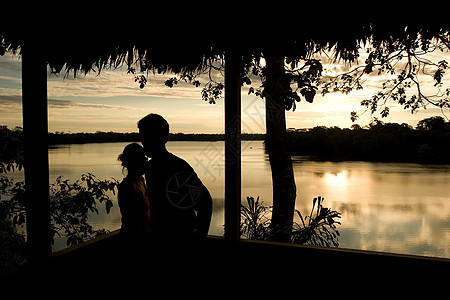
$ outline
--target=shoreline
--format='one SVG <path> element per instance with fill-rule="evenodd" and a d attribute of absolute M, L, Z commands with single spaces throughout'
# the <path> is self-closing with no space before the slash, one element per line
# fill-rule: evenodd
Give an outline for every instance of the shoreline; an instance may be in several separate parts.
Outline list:
<path fill-rule="evenodd" d="M 292 153 L 291 158 L 293 163 L 302 163 L 303 161 L 326 162 L 338 163 L 341 162 L 356 162 L 379 163 L 390 163 L 413 164 L 428 166 L 436 165 L 437 166 L 449 166 L 450 162 L 445 161 L 443 162 L 430 161 L 408 160 L 382 159 L 370 158 L 356 157 L 344 156 L 346 157 L 327 155 L 309 155 Z M 48 149 L 55 149 L 72 145 L 102 144 L 113 143 L 141 142 L 138 140 L 136 141 L 112 141 L 96 142 L 74 143 L 52 144 L 48 144 Z M 224 140 L 178 140 L 169 140 L 169 142 L 219 142 Z M 246 139 L 246 141 L 258 141 L 264 143 L 264 139 Z"/>
<path fill-rule="evenodd" d="M 139 133 L 128 133 L 106 132 L 99 132 L 95 133 L 48 133 L 48 145 L 51 146 L 57 145 L 78 144 L 101 143 L 128 142 L 140 142 Z M 224 134 L 209 134 L 201 133 L 197 134 L 169 133 L 169 141 L 224 141 Z M 264 140 L 266 134 L 241 133 L 241 140 Z"/>

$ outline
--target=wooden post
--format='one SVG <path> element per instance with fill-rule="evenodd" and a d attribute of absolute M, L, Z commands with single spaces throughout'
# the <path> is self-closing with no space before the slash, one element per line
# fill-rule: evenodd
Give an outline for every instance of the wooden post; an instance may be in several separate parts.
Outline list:
<path fill-rule="evenodd" d="M 231 50 L 225 53 L 225 238 L 228 240 L 237 241 L 240 237 L 240 218 L 241 196 L 241 93 L 240 64 L 241 60 L 238 54 Z"/>
<path fill-rule="evenodd" d="M 45 263 L 51 256 L 52 251 L 51 246 L 49 200 L 49 180 L 48 147 L 47 84 L 47 65 L 40 46 L 31 39 L 25 41 L 22 50 L 22 88 L 23 122 L 24 146 L 24 165 L 27 233 L 27 241 L 30 251 L 30 257 L 33 264 L 38 264 Z"/>

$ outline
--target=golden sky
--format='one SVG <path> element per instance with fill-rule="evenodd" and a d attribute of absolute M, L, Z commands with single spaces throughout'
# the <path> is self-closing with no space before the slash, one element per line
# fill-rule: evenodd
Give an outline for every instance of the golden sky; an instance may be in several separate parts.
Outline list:
<path fill-rule="evenodd" d="M 172 132 L 197 133 L 224 133 L 223 98 L 215 104 L 209 104 L 201 99 L 201 86 L 197 88 L 189 84 L 180 83 L 172 88 L 165 87 L 164 81 L 174 75 L 149 75 L 149 81 L 145 89 L 140 89 L 133 75 L 127 74 L 125 70 L 103 70 L 100 75 L 92 72 L 86 76 L 80 75 L 74 78 L 70 74 L 67 78 L 48 74 L 49 131 L 80 132 L 112 131 L 123 132 L 137 131 L 136 122 L 148 113 L 160 113 L 170 122 Z M 361 100 L 368 99 L 381 88 L 381 84 L 387 79 L 387 75 L 373 76 L 366 75 L 363 79 L 364 90 L 353 91 L 347 95 L 336 93 L 323 96 L 317 94 L 312 104 L 302 101 L 298 103 L 296 111 L 287 111 L 287 128 L 310 128 L 316 126 L 338 126 L 342 128 L 349 127 L 353 124 L 350 119 L 350 111 L 362 112 L 364 108 L 360 106 Z M 11 128 L 22 125 L 21 98 L 21 63 L 19 57 L 8 54 L 0 58 L 0 125 L 6 125 Z M 262 99 L 254 95 L 248 95 L 248 87 L 244 86 L 242 90 L 242 132 L 265 133 L 265 107 Z M 414 114 L 395 103 L 390 102 L 390 116 L 381 120 L 385 122 L 408 123 L 414 127 L 420 119 L 441 114 L 440 110 L 431 106 Z M 353 67 L 342 63 L 331 64 L 326 57 L 321 57 L 324 68 L 324 74 L 335 74 Z M 422 76 L 421 81 L 424 91 L 431 93 L 436 93 L 432 76 Z M 444 59 L 450 61 L 448 52 L 430 53 L 430 59 L 437 61 Z M 367 125 L 373 116 L 366 112 L 356 123 L 362 126 Z M 363 54 L 359 62 L 364 62 Z M 255 88 L 260 84 L 255 80 Z M 200 81 L 206 84 L 206 80 Z"/>

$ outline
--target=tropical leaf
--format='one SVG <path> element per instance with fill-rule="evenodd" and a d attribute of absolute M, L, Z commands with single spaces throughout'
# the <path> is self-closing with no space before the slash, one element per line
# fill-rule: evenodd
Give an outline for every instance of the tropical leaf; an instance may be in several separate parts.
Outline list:
<path fill-rule="evenodd" d="M 329 247 L 339 247 L 339 232 L 336 228 L 336 224 L 342 224 L 338 221 L 341 217 L 341 213 L 323 206 L 324 198 L 319 196 L 313 199 L 313 204 L 309 215 L 304 218 L 301 212 L 297 210 L 295 212 L 302 223 L 294 222 L 292 227 L 291 242 L 300 244 Z M 252 197 L 247 197 L 246 204 L 241 207 L 241 236 L 249 239 L 258 240 L 266 240 L 270 239 L 271 235 L 276 234 L 271 227 L 271 223 L 268 217 L 271 212 L 271 208 L 263 205 L 258 195 L 256 200 Z M 277 229 L 282 231 L 284 229 Z"/>

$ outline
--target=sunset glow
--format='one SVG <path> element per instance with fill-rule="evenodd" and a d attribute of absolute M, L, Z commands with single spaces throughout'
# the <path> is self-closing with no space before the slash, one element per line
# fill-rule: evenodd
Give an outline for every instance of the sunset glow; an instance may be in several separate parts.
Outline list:
<path fill-rule="evenodd" d="M 104 70 L 99 74 L 93 72 L 86 75 L 79 75 L 75 78 L 70 73 L 67 77 L 62 74 L 58 76 L 49 74 L 48 79 L 48 99 L 49 131 L 80 132 L 112 131 L 121 132 L 135 132 L 137 121 L 143 116 L 151 112 L 163 115 L 171 123 L 171 132 L 196 133 L 224 133 L 223 104 L 223 97 L 215 104 L 209 104 L 201 99 L 202 86 L 198 87 L 182 82 L 171 88 L 164 85 L 164 81 L 173 76 L 172 74 L 158 75 L 149 75 L 149 82 L 145 88 L 140 89 L 133 76 L 124 69 Z M 295 111 L 287 111 L 287 128 L 311 128 L 317 126 L 338 126 L 346 129 L 353 124 L 350 119 L 350 111 L 364 112 L 364 107 L 359 106 L 362 100 L 369 99 L 380 90 L 383 82 L 387 79 L 387 74 L 366 76 L 362 79 L 365 87 L 361 90 L 354 90 L 348 94 L 332 93 L 324 96 L 317 94 L 312 104 L 305 101 L 298 103 Z M 7 54 L 0 58 L 0 125 L 6 125 L 11 128 L 22 125 L 21 96 L 21 64 L 20 57 Z M 248 86 L 244 85 L 242 89 L 242 131 L 249 133 L 265 133 L 265 107 L 264 100 L 254 94 L 248 95 Z M 381 120 L 385 122 L 407 123 L 415 127 L 419 120 L 435 115 L 442 115 L 440 109 L 430 105 L 427 110 L 420 109 L 416 114 L 412 114 L 401 106 L 393 102 L 388 104 L 390 109 L 390 116 Z M 333 64 L 325 57 L 321 57 L 324 68 L 323 76 L 327 76 L 348 70 L 356 66 L 340 63 Z M 434 86 L 432 76 L 421 76 L 422 89 L 429 94 L 435 94 L 440 91 Z M 378 113 L 372 116 L 366 111 L 356 123 L 362 126 L 369 124 L 375 116 L 381 119 Z M 432 61 L 448 59 L 449 52 L 430 53 Z M 251 86 L 259 87 L 260 81 L 255 77 Z"/>

